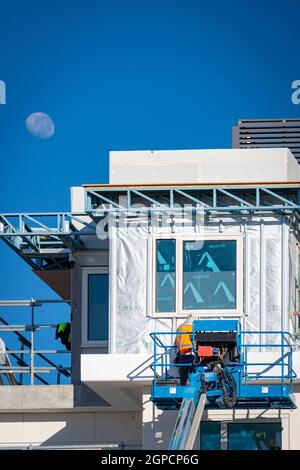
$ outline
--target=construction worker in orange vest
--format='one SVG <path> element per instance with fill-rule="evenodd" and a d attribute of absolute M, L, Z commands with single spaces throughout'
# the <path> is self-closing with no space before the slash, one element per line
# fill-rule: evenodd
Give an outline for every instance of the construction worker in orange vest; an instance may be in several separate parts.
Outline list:
<path fill-rule="evenodd" d="M 176 358 L 176 363 L 181 364 L 187 364 L 187 366 L 179 366 L 180 385 L 186 386 L 189 375 L 193 368 L 191 364 L 193 364 L 195 357 L 193 353 L 192 340 L 192 328 L 193 316 L 190 314 L 185 321 L 177 328 L 176 343 L 178 350 Z"/>

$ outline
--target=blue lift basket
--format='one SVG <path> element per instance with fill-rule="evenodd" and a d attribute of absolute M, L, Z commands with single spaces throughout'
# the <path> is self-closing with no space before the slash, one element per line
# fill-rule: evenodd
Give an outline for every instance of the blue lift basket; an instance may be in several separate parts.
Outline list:
<path fill-rule="evenodd" d="M 197 403 L 202 393 L 206 395 L 205 409 L 233 408 L 288 409 L 296 408 L 292 390 L 292 385 L 295 374 L 292 367 L 293 341 L 292 337 L 288 332 L 280 331 L 242 331 L 238 320 L 223 320 L 194 320 L 192 327 L 191 341 L 194 357 L 194 362 L 190 364 L 174 363 L 177 350 L 175 339 L 178 332 L 157 332 L 151 334 L 154 344 L 154 361 L 153 365 L 154 377 L 152 388 L 151 399 L 160 410 L 180 409 L 183 399 L 192 399 Z M 204 360 L 198 357 L 198 350 L 199 344 L 213 347 L 215 351 L 222 350 L 223 354 L 217 359 Z M 180 385 L 179 374 L 179 367 L 190 367 L 189 379 L 186 385 Z"/>

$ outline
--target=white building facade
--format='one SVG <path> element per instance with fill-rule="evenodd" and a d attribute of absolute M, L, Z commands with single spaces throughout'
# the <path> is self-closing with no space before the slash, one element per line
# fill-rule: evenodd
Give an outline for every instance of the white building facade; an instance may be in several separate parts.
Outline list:
<path fill-rule="evenodd" d="M 63 299 L 69 302 L 71 311 L 72 377 L 70 385 L 14 385 L 0 387 L 2 408 L 0 412 L 0 442 L 1 446 L 52 445 L 107 445 L 151 449 L 166 449 L 178 412 L 157 410 L 150 399 L 153 376 L 153 347 L 152 332 L 163 332 L 166 339 L 190 313 L 196 319 L 238 319 L 253 344 L 267 342 L 270 348 L 253 350 L 250 362 L 277 361 L 277 331 L 289 332 L 293 347 L 294 395 L 298 408 L 294 410 L 281 409 L 210 410 L 205 413 L 197 449 L 256 449 L 258 437 L 265 448 L 299 449 L 297 433 L 300 428 L 299 354 L 298 349 L 299 323 L 299 207 L 300 171 L 297 161 L 288 149 L 227 149 L 222 150 L 141 151 L 110 152 L 110 180 L 108 185 L 89 184 L 71 189 L 71 212 L 60 217 L 60 227 L 49 227 L 32 230 L 18 226 L 10 240 L 17 252 L 35 261 L 37 254 L 48 263 L 50 256 L 61 264 L 59 269 L 47 264 L 32 267 L 36 273 Z M 0 233 L 7 242 L 11 228 L 5 223 L 10 217 L 3 217 Z M 33 235 L 49 240 L 48 245 L 33 245 Z M 27 245 L 16 245 L 17 234 Z M 262 339 L 255 331 L 269 331 Z M 54 238 L 59 240 L 60 246 L 54 244 Z M 49 395 L 57 397 L 49 402 Z"/>

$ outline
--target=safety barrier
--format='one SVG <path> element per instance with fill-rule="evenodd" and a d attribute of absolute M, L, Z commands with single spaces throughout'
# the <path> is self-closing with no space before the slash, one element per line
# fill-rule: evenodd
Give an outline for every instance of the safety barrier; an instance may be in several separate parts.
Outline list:
<path fill-rule="evenodd" d="M 292 384 L 293 380 L 296 376 L 292 366 L 292 355 L 295 348 L 293 338 L 289 332 L 281 331 L 240 331 L 241 339 L 240 352 L 241 358 L 238 365 L 241 371 L 240 378 L 240 385 L 247 385 L 256 381 L 262 381 L 280 383 L 282 389 L 285 384 Z M 156 332 L 150 334 L 154 342 L 153 369 L 153 388 L 155 389 L 161 379 L 168 380 L 176 380 L 178 377 L 178 368 L 183 367 L 193 367 L 193 364 L 174 363 L 177 347 L 175 343 L 175 339 L 176 335 L 187 334 L 178 332 Z M 256 342 L 250 342 L 253 335 L 264 339 L 264 343 Z M 253 356 L 249 351 L 257 352 L 259 359 L 253 361 Z M 195 344 L 195 338 L 192 338 L 192 344 Z M 269 353 L 270 360 L 268 360 L 268 354 L 265 352 Z"/>
<path fill-rule="evenodd" d="M 64 383 L 69 383 L 71 379 L 70 351 L 65 349 L 45 348 L 36 348 L 36 336 L 39 332 L 47 330 L 55 331 L 57 324 L 51 323 L 42 323 L 36 322 L 36 309 L 46 305 L 69 304 L 68 300 L 43 300 L 32 299 L 28 300 L 4 300 L 0 301 L 0 335 L 2 346 L 0 366 L 0 384 L 5 385 L 4 376 L 6 376 L 8 385 L 18 385 L 27 384 L 34 385 L 38 383 L 47 385 L 55 383 L 60 384 L 62 375 L 65 377 Z M 12 324 L 2 317 L 2 311 L 13 308 L 29 308 L 29 321 L 23 324 Z M 65 364 L 58 364 L 47 356 L 53 356 L 63 355 Z M 20 342 L 20 349 L 14 347 L 15 339 Z M 49 374 L 51 379 L 47 380 L 40 375 Z M 29 380 L 23 378 L 29 374 Z M 14 339 L 13 341 L 9 333 L 13 334 Z M 54 341 L 54 332 L 52 338 Z M 14 346 L 10 347 L 12 342 Z"/>

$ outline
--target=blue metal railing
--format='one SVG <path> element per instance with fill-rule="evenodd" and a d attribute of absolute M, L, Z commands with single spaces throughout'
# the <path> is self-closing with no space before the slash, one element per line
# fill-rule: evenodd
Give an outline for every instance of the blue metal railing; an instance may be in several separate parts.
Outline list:
<path fill-rule="evenodd" d="M 284 331 L 279 332 L 267 330 L 265 331 L 241 331 L 241 341 L 239 352 L 241 356 L 241 361 L 236 365 L 241 369 L 240 380 L 240 385 L 246 385 L 258 380 L 271 380 L 279 381 L 282 389 L 286 382 L 291 385 L 296 375 L 292 367 L 292 355 L 294 348 L 292 335 L 288 332 Z M 153 387 L 157 385 L 158 378 L 173 379 L 179 378 L 174 372 L 180 367 L 192 367 L 192 365 L 175 363 L 172 357 L 177 349 L 175 342 L 175 336 L 187 333 L 173 332 L 155 332 L 150 335 L 154 342 L 154 359 L 153 366 L 154 378 Z M 259 361 L 248 360 L 249 353 L 252 348 L 256 348 L 260 350 L 260 355 L 265 353 L 261 350 L 275 354 L 279 351 L 279 357 L 268 360 Z M 269 342 L 259 343 L 248 343 L 249 335 L 262 335 L 267 340 L 268 336 L 276 336 L 280 338 L 278 342 L 274 343 Z M 195 339 L 193 333 L 192 344 L 195 344 Z"/>

